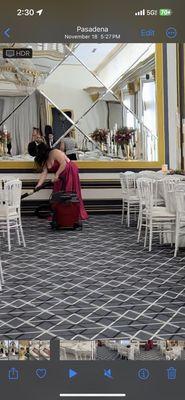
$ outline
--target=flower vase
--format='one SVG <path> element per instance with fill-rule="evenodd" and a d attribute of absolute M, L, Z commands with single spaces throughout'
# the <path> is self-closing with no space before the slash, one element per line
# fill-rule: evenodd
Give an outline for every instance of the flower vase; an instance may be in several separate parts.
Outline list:
<path fill-rule="evenodd" d="M 127 145 L 126 144 L 122 144 L 121 146 L 122 154 L 124 159 L 127 158 Z"/>
<path fill-rule="evenodd" d="M 127 159 L 130 159 L 130 147 L 131 146 L 127 145 Z"/>
<path fill-rule="evenodd" d="M 3 153 L 6 157 L 8 151 L 7 146 L 7 141 L 5 140 L 3 147 Z"/>
<path fill-rule="evenodd" d="M 3 156 L 4 152 L 4 150 L 3 143 L 0 143 L 0 157 Z"/>
<path fill-rule="evenodd" d="M 129 144 L 124 144 L 123 148 L 122 146 L 123 158 L 125 158 L 127 160 L 131 159 L 130 158 L 130 148 Z"/>
<path fill-rule="evenodd" d="M 102 143 L 100 143 L 100 147 L 102 152 L 104 151 L 104 144 Z"/>
<path fill-rule="evenodd" d="M 7 154 L 11 155 L 11 147 L 12 149 L 11 141 L 7 143 Z M 26 150 L 27 152 L 27 149 Z"/>

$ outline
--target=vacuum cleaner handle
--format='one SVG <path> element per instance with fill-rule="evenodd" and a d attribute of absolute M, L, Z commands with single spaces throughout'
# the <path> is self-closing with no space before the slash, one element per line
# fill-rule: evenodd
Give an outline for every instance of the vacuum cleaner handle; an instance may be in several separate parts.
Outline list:
<path fill-rule="evenodd" d="M 28 193 L 29 192 L 27 192 L 22 195 L 21 196 L 21 200 L 22 200 L 27 197 L 33 194 L 34 193 L 34 189 L 33 191 Z"/>
<path fill-rule="evenodd" d="M 28 192 L 23 194 L 21 197 L 21 200 L 35 193 L 36 192 L 41 190 L 42 189 L 43 189 L 49 185 L 53 183 L 51 179 L 50 181 L 48 181 L 41 185 L 33 189 L 31 193 L 30 191 L 28 194 Z"/>

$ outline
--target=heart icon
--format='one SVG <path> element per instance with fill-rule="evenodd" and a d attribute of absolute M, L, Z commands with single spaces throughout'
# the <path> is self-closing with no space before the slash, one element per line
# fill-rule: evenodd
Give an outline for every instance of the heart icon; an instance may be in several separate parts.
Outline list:
<path fill-rule="evenodd" d="M 39 379 L 42 379 L 46 377 L 47 371 L 47 370 L 43 368 L 44 369 L 38 369 L 36 370 L 36 374 Z"/>

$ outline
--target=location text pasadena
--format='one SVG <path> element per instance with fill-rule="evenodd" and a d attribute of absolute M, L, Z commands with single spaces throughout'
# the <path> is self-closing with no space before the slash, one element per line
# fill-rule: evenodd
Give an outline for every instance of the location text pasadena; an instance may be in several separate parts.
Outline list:
<path fill-rule="evenodd" d="M 76 29 L 77 32 L 86 33 L 107 33 L 109 32 L 109 28 L 107 27 L 96 27 L 98 26 L 91 27 L 87 27 L 77 26 Z"/>

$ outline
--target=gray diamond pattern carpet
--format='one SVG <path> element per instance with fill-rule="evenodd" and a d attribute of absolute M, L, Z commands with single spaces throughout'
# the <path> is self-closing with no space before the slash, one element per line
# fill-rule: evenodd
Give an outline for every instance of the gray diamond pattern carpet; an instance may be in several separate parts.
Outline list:
<path fill-rule="evenodd" d="M 140 340 L 146 340 L 150 338 L 161 339 L 184 339 L 185 335 L 185 250 L 181 249 L 177 258 L 173 259 L 173 249 L 168 245 L 159 245 L 158 240 L 154 241 L 152 253 L 143 248 L 143 242 L 137 244 L 137 233 L 136 228 L 133 224 L 129 229 L 120 225 L 120 215 L 96 215 L 90 217 L 88 222 L 84 223 L 83 231 L 52 231 L 47 221 L 37 219 L 33 217 L 23 219 L 23 224 L 27 247 L 19 247 L 15 241 L 12 251 L 8 253 L 5 239 L 1 239 L 1 245 L 5 285 L 0 295 L 0 333 L 2 339 L 73 339 L 136 338 Z"/>

